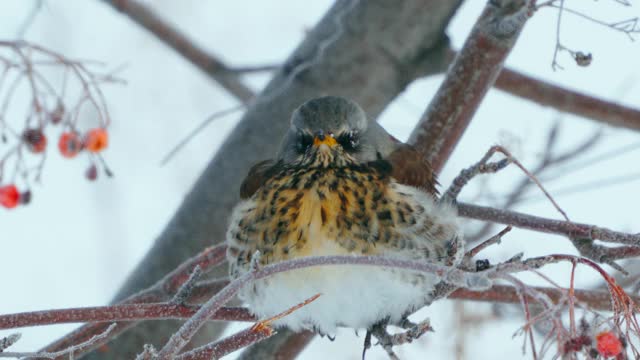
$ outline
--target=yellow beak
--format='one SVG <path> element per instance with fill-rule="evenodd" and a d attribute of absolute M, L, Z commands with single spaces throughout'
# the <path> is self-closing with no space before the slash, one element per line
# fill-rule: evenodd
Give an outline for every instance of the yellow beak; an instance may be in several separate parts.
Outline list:
<path fill-rule="evenodd" d="M 332 136 L 324 136 L 318 137 L 320 136 L 315 136 L 314 138 L 313 145 L 317 147 L 318 147 L 323 144 L 325 144 L 330 147 L 334 147 L 337 143 L 336 139 Z"/>

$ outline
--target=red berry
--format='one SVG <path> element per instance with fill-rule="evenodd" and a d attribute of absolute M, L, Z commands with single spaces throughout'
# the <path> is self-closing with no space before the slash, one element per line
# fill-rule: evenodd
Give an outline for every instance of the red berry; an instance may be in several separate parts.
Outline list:
<path fill-rule="evenodd" d="M 598 352 L 605 358 L 613 357 L 619 355 L 622 351 L 622 344 L 619 338 L 614 334 L 610 331 L 606 331 L 600 333 L 596 335 L 597 347 Z"/>
<path fill-rule="evenodd" d="M 90 152 L 97 153 L 105 149 L 108 145 L 108 135 L 106 129 L 100 128 L 96 128 L 88 131 L 84 139 L 84 147 Z"/>
<path fill-rule="evenodd" d="M 82 149 L 82 142 L 79 136 L 74 132 L 64 132 L 60 137 L 58 144 L 58 147 L 62 155 L 67 158 L 72 158 L 76 156 Z"/>
<path fill-rule="evenodd" d="M 4 206 L 4 207 L 9 209 L 13 208 L 17 206 L 20 200 L 20 193 L 15 185 L 9 185 L 0 187 L 0 205 Z"/>
<path fill-rule="evenodd" d="M 23 132 L 22 137 L 23 141 L 27 144 L 30 150 L 34 153 L 40 153 L 44 151 L 46 147 L 47 143 L 47 139 L 41 129 L 28 129 Z"/>

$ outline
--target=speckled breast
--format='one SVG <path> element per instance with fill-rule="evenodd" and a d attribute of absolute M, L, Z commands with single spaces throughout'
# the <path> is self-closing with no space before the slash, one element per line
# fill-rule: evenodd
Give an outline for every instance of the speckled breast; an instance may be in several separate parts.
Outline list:
<path fill-rule="evenodd" d="M 343 167 L 287 168 L 278 173 L 262 186 L 238 217 L 238 222 L 229 235 L 232 240 L 231 251 L 237 261 L 235 268 L 246 268 L 256 250 L 261 252 L 260 260 L 263 265 L 287 259 L 313 255 L 358 254 L 377 254 L 386 249 L 411 250 L 416 246 L 409 235 L 399 232 L 395 225 L 403 223 L 405 229 L 416 223 L 416 217 L 424 214 L 424 208 L 393 188 L 393 180 L 389 177 L 383 161 L 372 165 L 356 165 Z"/>

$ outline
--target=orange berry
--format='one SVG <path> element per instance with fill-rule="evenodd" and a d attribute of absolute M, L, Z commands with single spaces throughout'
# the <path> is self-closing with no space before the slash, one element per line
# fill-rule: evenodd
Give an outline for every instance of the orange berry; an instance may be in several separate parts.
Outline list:
<path fill-rule="evenodd" d="M 619 338 L 614 334 L 610 331 L 606 331 L 600 333 L 596 335 L 597 347 L 598 352 L 605 358 L 613 357 L 619 355 L 622 351 L 622 344 Z"/>
<path fill-rule="evenodd" d="M 23 141 L 28 145 L 30 151 L 34 153 L 40 153 L 44 151 L 46 147 L 47 143 L 47 139 L 41 129 L 27 129 L 23 132 L 22 137 Z"/>
<path fill-rule="evenodd" d="M 15 185 L 8 185 L 0 187 L 0 204 L 4 207 L 9 209 L 13 208 L 17 206 L 20 200 L 20 193 Z"/>
<path fill-rule="evenodd" d="M 82 142 L 79 136 L 74 132 L 65 132 L 61 134 L 58 144 L 58 147 L 62 155 L 67 158 L 72 158 L 76 156 L 82 149 Z"/>
<path fill-rule="evenodd" d="M 108 135 L 106 129 L 100 128 L 96 128 L 88 131 L 84 139 L 84 147 L 90 152 L 96 153 L 101 151 L 105 149 L 108 145 Z"/>

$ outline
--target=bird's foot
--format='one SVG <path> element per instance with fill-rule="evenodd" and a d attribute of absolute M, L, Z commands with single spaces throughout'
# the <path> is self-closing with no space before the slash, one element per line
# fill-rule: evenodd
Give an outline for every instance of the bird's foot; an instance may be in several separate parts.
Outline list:
<path fill-rule="evenodd" d="M 388 321 L 383 321 L 372 326 L 366 333 L 362 358 L 365 359 L 366 352 L 371 346 L 371 339 L 373 335 L 378 340 L 378 344 L 384 349 L 391 360 L 400 360 L 393 350 L 393 346 L 397 346 L 403 344 L 410 343 L 421 336 L 428 331 L 433 331 L 428 318 L 416 324 L 411 322 L 405 316 L 398 325 L 407 330 L 404 332 L 390 335 L 387 330 Z"/>
<path fill-rule="evenodd" d="M 312 328 L 313 333 L 314 332 L 322 338 L 326 337 L 331 341 L 333 342 L 336 338 L 336 335 L 331 335 L 323 333 L 318 327 L 314 325 Z"/>

